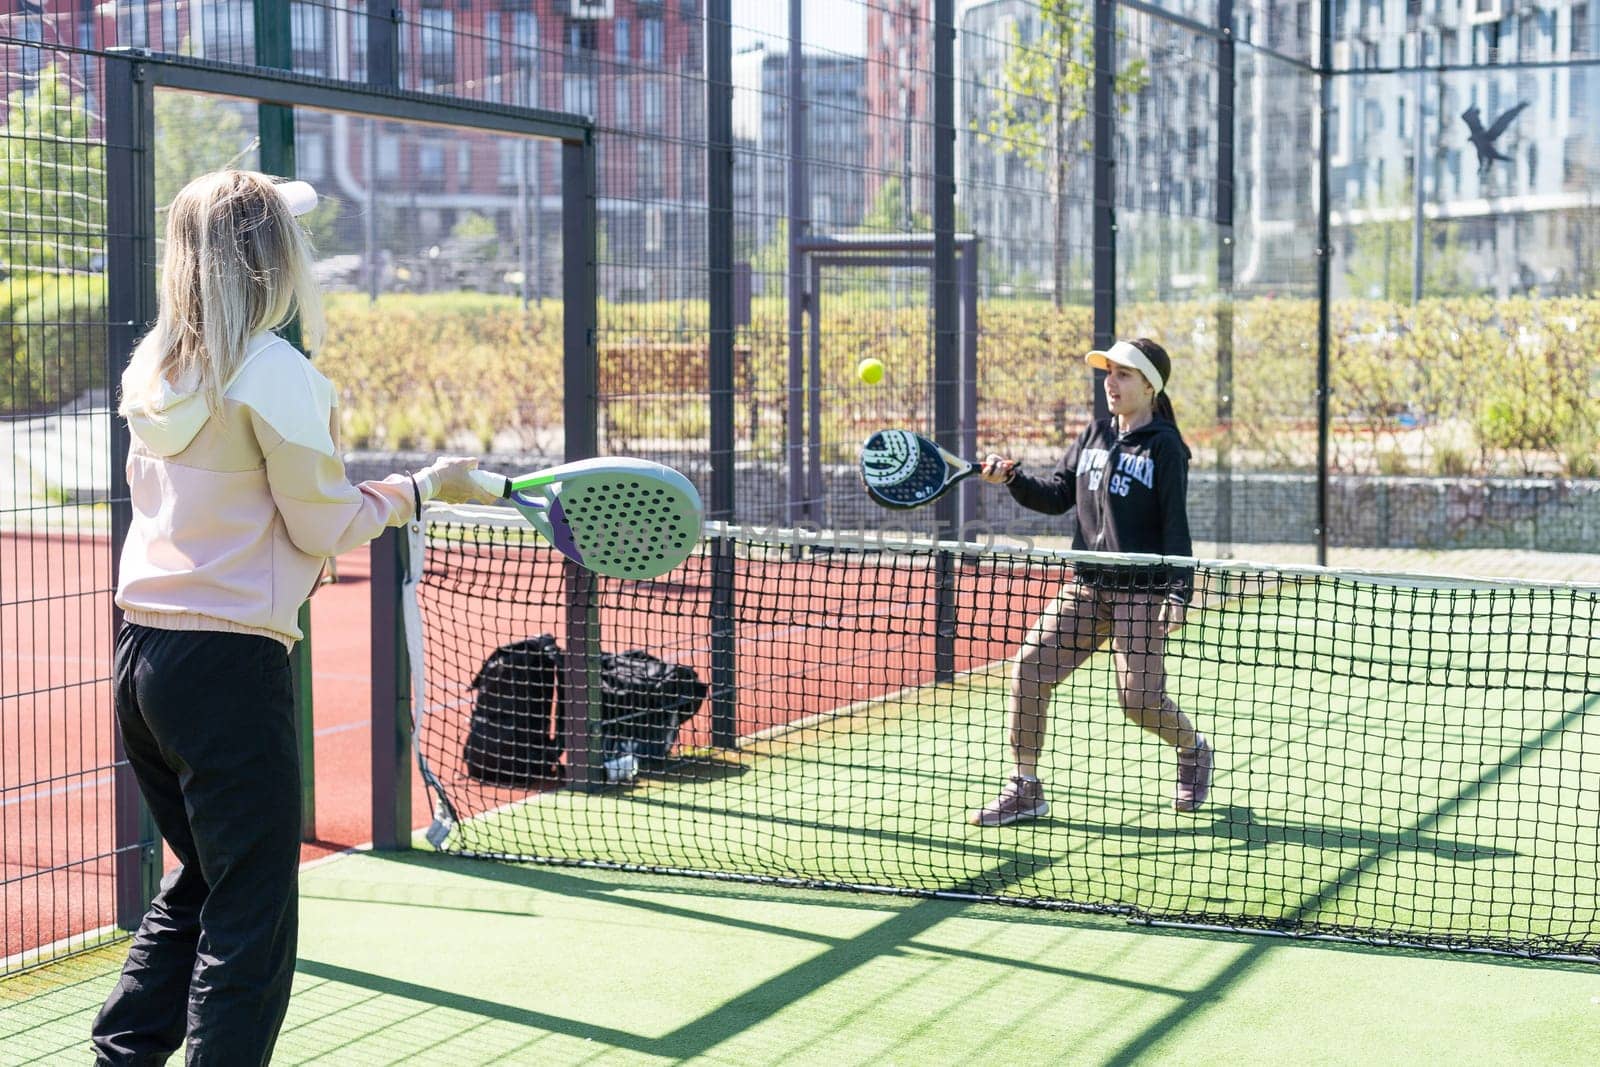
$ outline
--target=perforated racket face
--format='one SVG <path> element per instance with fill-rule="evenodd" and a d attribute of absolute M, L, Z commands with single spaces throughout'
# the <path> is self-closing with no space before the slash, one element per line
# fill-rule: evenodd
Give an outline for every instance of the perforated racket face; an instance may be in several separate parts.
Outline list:
<path fill-rule="evenodd" d="M 950 467 L 935 443 L 913 432 L 904 430 L 882 430 L 874 433 L 863 446 L 860 463 L 863 482 L 872 498 L 885 507 L 908 508 L 927 503 L 940 495 L 952 477 L 960 473 Z"/>
<path fill-rule="evenodd" d="M 564 554 L 602 575 L 642 580 L 657 577 L 677 567 L 693 552 L 701 532 L 701 505 L 698 493 L 687 479 L 663 467 L 660 473 L 638 471 L 581 473 L 564 479 L 549 496 L 547 511 L 553 541 Z"/>

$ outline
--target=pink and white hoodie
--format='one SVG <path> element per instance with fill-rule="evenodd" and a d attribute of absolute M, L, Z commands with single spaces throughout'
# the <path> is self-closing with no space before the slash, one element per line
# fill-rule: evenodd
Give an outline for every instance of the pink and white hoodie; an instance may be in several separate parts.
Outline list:
<path fill-rule="evenodd" d="M 242 367 L 224 390 L 223 411 L 212 415 L 201 394 L 164 385 L 159 401 L 130 415 L 131 446 L 127 466 L 133 517 L 122 552 L 116 602 L 129 622 L 156 628 L 237 632 L 273 637 L 291 648 L 301 637 L 297 611 L 313 590 L 327 558 L 367 543 L 387 526 L 402 526 L 415 516 L 412 482 L 404 474 L 352 485 L 337 449 L 333 386 L 296 347 L 267 332 L 251 339 Z M 424 471 L 416 477 L 423 500 L 434 495 L 435 477 Z"/>

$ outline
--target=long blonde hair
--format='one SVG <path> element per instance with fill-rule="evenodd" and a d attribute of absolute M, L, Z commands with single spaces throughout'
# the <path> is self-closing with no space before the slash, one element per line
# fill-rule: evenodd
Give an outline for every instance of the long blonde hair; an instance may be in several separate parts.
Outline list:
<path fill-rule="evenodd" d="M 125 417 L 136 408 L 152 409 L 164 382 L 183 391 L 199 390 L 213 414 L 221 410 L 224 390 L 241 365 L 251 336 L 283 326 L 298 312 L 305 349 L 313 351 L 320 344 L 324 327 L 321 297 L 313 276 L 310 240 L 267 175 L 252 171 L 222 170 L 193 179 L 175 198 L 169 211 L 157 323 L 137 346 L 123 379 L 119 413 Z"/>

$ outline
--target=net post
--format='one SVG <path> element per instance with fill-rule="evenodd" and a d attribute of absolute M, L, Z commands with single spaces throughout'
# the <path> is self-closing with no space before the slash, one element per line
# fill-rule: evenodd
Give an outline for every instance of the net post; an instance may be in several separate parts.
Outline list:
<path fill-rule="evenodd" d="M 734 547 L 731 538 L 720 536 L 711 541 L 711 597 L 710 601 L 711 677 L 710 691 L 713 746 L 730 749 L 737 746 L 737 645 Z"/>
<path fill-rule="evenodd" d="M 156 263 L 155 222 L 153 85 L 145 78 L 143 65 L 131 59 L 105 57 L 107 252 L 107 382 L 116 385 L 142 332 L 156 317 L 155 267 Z M 122 930 L 135 930 L 159 888 L 162 863 L 160 836 L 127 759 L 120 729 L 112 723 L 114 828 L 113 832 L 116 923 Z M 119 584 L 121 551 L 131 524 L 131 500 L 125 474 L 128 434 L 115 424 L 109 436 L 110 580 L 113 590 Z M 113 642 L 123 622 L 122 611 L 113 602 L 109 618 Z"/>
<path fill-rule="evenodd" d="M 735 407 L 734 184 L 731 0 L 708 0 L 706 8 L 707 219 L 710 337 L 709 395 L 710 399 L 710 519 L 732 522 L 735 509 Z M 711 744 L 730 749 L 737 745 L 735 596 L 732 542 L 721 535 L 710 541 Z"/>
<path fill-rule="evenodd" d="M 371 665 L 372 683 L 371 716 L 371 801 L 373 848 L 381 850 L 407 849 L 410 841 L 411 785 L 411 762 L 410 665 L 404 631 L 403 580 L 407 572 L 409 551 L 404 530 L 390 527 L 371 543 Z"/>
<path fill-rule="evenodd" d="M 605 784 L 601 733 L 603 711 L 599 678 L 600 643 L 597 576 L 572 560 L 563 560 L 563 571 L 565 614 L 565 649 L 562 662 L 561 700 L 565 709 L 564 740 L 567 757 L 567 786 L 592 792 Z"/>
<path fill-rule="evenodd" d="M 313 694 L 314 674 L 312 657 L 310 600 L 301 604 L 298 615 L 298 624 L 303 636 L 290 654 L 291 684 L 296 711 L 295 720 L 301 779 L 301 838 L 304 842 L 317 840 L 316 817 L 314 698 Z"/>

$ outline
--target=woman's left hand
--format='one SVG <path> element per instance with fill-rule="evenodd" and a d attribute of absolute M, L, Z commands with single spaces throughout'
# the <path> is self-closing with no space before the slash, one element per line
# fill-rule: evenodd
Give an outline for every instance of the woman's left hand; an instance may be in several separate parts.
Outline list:
<path fill-rule="evenodd" d="M 1161 621 L 1164 628 L 1164 633 L 1170 634 L 1184 624 L 1186 613 L 1186 603 L 1169 599 L 1165 601 L 1161 610 Z"/>

